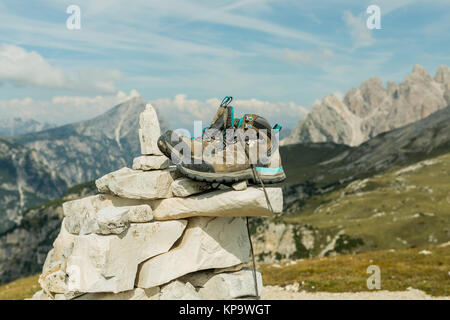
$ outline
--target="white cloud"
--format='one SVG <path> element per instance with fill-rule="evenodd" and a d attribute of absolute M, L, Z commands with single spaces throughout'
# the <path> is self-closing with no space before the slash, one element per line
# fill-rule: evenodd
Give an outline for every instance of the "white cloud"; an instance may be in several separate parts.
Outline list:
<path fill-rule="evenodd" d="M 28 85 L 51 88 L 63 88 L 67 87 L 69 79 L 62 69 L 52 66 L 46 62 L 44 58 L 34 51 L 29 52 L 22 48 L 13 45 L 3 44 L 0 47 L 0 82 L 8 82 L 16 86 L 24 86 Z"/>
<path fill-rule="evenodd" d="M 366 27 L 366 22 L 363 15 L 355 16 L 349 11 L 345 11 L 343 17 L 344 22 L 349 29 L 350 34 L 352 38 L 353 44 L 355 48 L 363 47 L 372 45 L 375 41 L 370 30 Z"/>
<path fill-rule="evenodd" d="M 334 55 L 333 51 L 326 49 L 319 51 L 309 51 L 297 50 L 285 49 L 282 54 L 283 59 L 289 62 L 299 63 L 309 65 L 319 65 L 324 61 L 332 59 Z"/>
<path fill-rule="evenodd" d="M 204 126 L 208 125 L 212 119 L 220 104 L 221 100 L 214 98 L 204 100 L 188 99 L 185 94 L 178 94 L 173 99 L 167 98 L 151 101 L 158 109 L 172 128 L 176 128 L 180 127 L 187 128 L 192 127 L 194 121 L 201 120 Z M 281 126 L 293 127 L 299 119 L 303 117 L 309 110 L 293 102 L 272 102 L 264 101 L 253 98 L 246 100 L 233 100 L 231 104 L 235 109 L 235 118 L 240 117 L 247 113 L 254 113 L 264 117 L 273 124 L 277 121 Z"/>
<path fill-rule="evenodd" d="M 69 73 L 61 68 L 53 66 L 46 61 L 41 55 L 34 51 L 28 51 L 23 48 L 17 46 L 3 43 L 0 47 L 0 83 L 8 83 L 14 86 L 22 87 L 25 86 L 32 86 L 44 88 L 65 89 L 83 92 L 110 93 L 115 93 L 119 90 L 115 87 L 115 82 L 123 78 L 123 74 L 117 70 L 104 70 L 97 68 L 89 70 L 82 70 L 76 73 Z"/>
<path fill-rule="evenodd" d="M 0 100 L 0 119 L 7 119 L 16 117 L 29 118 L 35 119 L 42 122 L 47 122 L 59 124 L 63 124 L 90 119 L 105 112 L 114 106 L 140 94 L 135 90 L 131 90 L 129 94 L 120 91 L 115 95 L 110 95 L 90 97 L 86 96 L 56 96 L 49 100 L 35 100 L 29 97 L 18 99 Z"/>
<path fill-rule="evenodd" d="M 86 96 L 56 96 L 49 100 L 35 100 L 28 97 L 21 99 L 0 100 L 0 119 L 8 119 L 16 117 L 31 118 L 43 122 L 62 124 L 90 119 L 103 113 L 116 105 L 139 95 L 136 90 L 131 90 L 129 94 L 120 91 L 115 95 L 110 95 L 90 97 Z M 204 100 L 190 99 L 184 94 L 179 94 L 172 98 L 163 98 L 150 101 L 159 111 L 171 128 L 192 128 L 194 121 L 202 121 L 203 126 L 208 126 L 220 104 L 221 100 L 214 98 Z M 309 111 L 293 102 L 271 102 L 254 99 L 247 100 L 233 100 L 231 105 L 235 107 L 235 117 L 241 117 L 246 113 L 253 113 L 263 116 L 272 123 L 278 122 L 282 126 L 291 127 Z"/>

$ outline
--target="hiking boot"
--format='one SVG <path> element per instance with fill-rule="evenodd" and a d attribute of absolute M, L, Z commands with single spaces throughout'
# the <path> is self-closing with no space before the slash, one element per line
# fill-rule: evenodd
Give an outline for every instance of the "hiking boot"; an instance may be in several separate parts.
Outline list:
<path fill-rule="evenodd" d="M 222 144 L 224 131 L 230 128 L 233 128 L 235 122 L 234 115 L 234 108 L 228 104 L 232 101 L 232 97 L 227 96 L 222 101 L 209 127 L 204 129 L 201 137 L 195 138 L 189 138 L 179 134 L 177 132 L 170 130 L 166 131 L 158 140 L 157 144 L 161 152 L 175 163 L 179 162 L 184 158 L 189 159 L 194 156 L 201 156 L 203 151 L 209 152 L 209 149 L 213 150 L 221 144 Z"/>
<path fill-rule="evenodd" d="M 275 183 L 283 181 L 286 177 L 282 167 L 278 144 L 278 133 L 281 127 L 276 125 L 273 129 L 264 118 L 254 114 L 246 114 L 236 123 L 237 127 L 234 131 L 232 140 L 228 132 L 224 141 L 224 145 L 210 154 L 202 154 L 202 158 L 193 156 L 190 160 L 185 158 L 182 162 L 177 165 L 178 170 L 184 175 L 194 180 L 211 182 L 230 183 L 246 180 L 251 180 L 258 184 L 260 180 L 264 183 Z"/>

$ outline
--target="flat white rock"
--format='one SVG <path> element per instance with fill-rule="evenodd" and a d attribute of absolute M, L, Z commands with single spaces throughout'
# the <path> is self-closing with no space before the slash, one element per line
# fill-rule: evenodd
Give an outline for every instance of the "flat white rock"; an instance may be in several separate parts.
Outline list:
<path fill-rule="evenodd" d="M 148 171 L 134 170 L 126 167 L 110 173 L 96 180 L 96 185 L 100 193 L 111 193 L 123 198 L 138 199 L 155 199 L 172 197 L 171 187 L 170 187 L 174 179 L 172 173 L 172 171 L 167 169 L 163 170 Z"/>
<path fill-rule="evenodd" d="M 33 295 L 31 299 L 24 299 L 27 300 L 51 300 L 51 299 L 43 290 L 39 290 Z"/>
<path fill-rule="evenodd" d="M 170 163 L 170 159 L 163 155 L 161 156 L 141 156 L 134 158 L 133 162 L 132 169 L 137 170 L 141 170 L 146 171 L 150 170 L 165 169 L 169 167 Z"/>
<path fill-rule="evenodd" d="M 56 270 L 53 272 L 49 272 L 45 273 L 40 276 L 38 281 L 41 286 L 41 288 L 46 289 L 43 291 L 54 293 L 62 293 L 66 292 L 67 288 L 66 279 L 66 274 L 64 270 L 58 269 L 60 270 Z"/>
<path fill-rule="evenodd" d="M 140 223 L 149 222 L 153 220 L 153 216 L 151 207 L 150 206 L 146 204 L 141 204 L 143 205 L 130 206 L 128 207 L 129 211 L 128 212 L 128 216 L 129 222 Z"/>
<path fill-rule="evenodd" d="M 209 300 L 225 300 L 234 299 L 253 296 L 256 297 L 254 278 L 252 269 L 244 269 L 237 272 L 216 274 L 206 281 L 198 291 L 198 292 L 202 299 Z M 256 271 L 256 275 L 258 294 L 260 296 L 263 288 L 262 277 L 259 271 Z"/>
<path fill-rule="evenodd" d="M 76 297 L 72 300 L 159 300 L 160 292 L 160 287 L 155 287 L 153 288 L 144 289 L 140 288 L 137 288 L 127 291 L 116 293 L 110 293 L 106 292 L 100 293 L 90 293 L 84 294 L 78 297 Z"/>
<path fill-rule="evenodd" d="M 264 193 L 262 188 L 250 187 L 243 191 L 225 190 L 221 190 L 195 195 L 185 198 L 181 198 L 177 197 L 168 199 L 154 201 L 152 207 L 155 220 L 162 220 L 177 219 L 189 217 L 202 216 L 235 217 L 240 216 L 271 216 L 272 212 L 268 208 Z M 283 197 L 281 188 L 266 188 L 268 196 L 275 214 L 281 213 L 283 205 Z"/>
<path fill-rule="evenodd" d="M 247 181 L 243 180 L 245 181 L 242 181 L 232 184 L 232 188 L 236 191 L 242 191 L 247 189 Z"/>
<path fill-rule="evenodd" d="M 161 285 L 189 273 L 210 268 L 223 268 L 245 263 L 249 260 L 250 248 L 245 221 L 243 218 L 227 218 L 197 217 L 189 219 L 188 225 L 180 242 L 168 252 L 159 255 L 148 260 L 141 264 L 137 280 L 137 286 L 143 288 L 148 288 Z"/>
<path fill-rule="evenodd" d="M 75 292 L 119 292 L 133 289 L 138 268 L 138 264 L 154 256 L 167 252 L 182 234 L 187 224 L 187 220 L 177 220 L 175 221 L 153 222 L 149 223 L 133 224 L 122 235 L 99 235 L 95 234 L 81 235 L 75 238 L 74 245 L 72 253 L 68 259 L 66 271 L 68 275 L 68 290 Z"/>
<path fill-rule="evenodd" d="M 69 233 L 64 226 L 66 218 L 64 218 L 61 226 L 60 231 L 57 237 L 53 243 L 53 247 L 48 253 L 45 261 L 43 267 L 42 273 L 44 274 L 55 268 L 55 266 L 60 265 L 64 269 L 66 265 L 66 260 L 73 250 L 73 246 L 76 236 Z"/>
<path fill-rule="evenodd" d="M 171 186 L 172 190 L 174 196 L 179 197 L 185 197 L 189 196 L 193 194 L 200 193 L 211 188 L 211 186 L 209 183 L 196 181 L 185 177 L 184 177 L 174 180 Z"/>
<path fill-rule="evenodd" d="M 140 124 L 139 135 L 141 150 L 142 155 L 162 155 L 162 154 L 157 145 L 157 141 L 161 134 L 160 127 L 157 115 L 155 110 L 153 106 L 148 103 L 143 111 L 140 115 L 139 122 Z"/>
<path fill-rule="evenodd" d="M 161 292 L 158 300 L 199 300 L 201 299 L 195 288 L 192 284 L 188 283 L 184 283 L 180 281 L 176 280 L 166 285 L 161 288 Z"/>
<path fill-rule="evenodd" d="M 125 231 L 129 226 L 128 211 L 130 210 L 126 207 L 116 207 L 111 206 L 101 209 L 97 214 L 97 218 L 96 220 L 98 228 L 92 233 L 103 234 L 119 234 Z"/>
<path fill-rule="evenodd" d="M 103 194 L 70 201 L 63 203 L 63 209 L 65 217 L 63 224 L 66 230 L 72 234 L 88 234 L 92 233 L 103 234 L 119 234 L 127 229 L 130 223 L 135 222 L 148 222 L 153 220 L 152 210 L 149 204 L 141 204 L 138 200 L 124 199 L 111 195 L 101 195 Z"/>

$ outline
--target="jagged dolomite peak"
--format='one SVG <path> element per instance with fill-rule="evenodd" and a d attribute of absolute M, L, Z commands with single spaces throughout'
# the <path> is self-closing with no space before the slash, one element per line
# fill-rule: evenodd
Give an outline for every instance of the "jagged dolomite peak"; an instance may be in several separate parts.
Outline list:
<path fill-rule="evenodd" d="M 190 218 L 188 225 L 182 238 L 178 245 L 165 253 L 152 258 L 141 264 L 136 283 L 138 287 L 147 288 L 162 285 L 189 273 L 201 270 L 213 268 L 221 268 L 228 267 L 248 262 L 250 253 L 250 247 L 244 218 L 223 218 L 197 217 L 195 218 Z"/>
<path fill-rule="evenodd" d="M 162 154 L 157 145 L 157 141 L 161 134 L 160 127 L 157 115 L 155 110 L 153 106 L 149 103 L 147 103 L 145 109 L 140 115 L 139 121 L 140 127 L 139 132 L 139 136 L 141 147 L 141 153 L 144 155 L 162 155 Z"/>
<path fill-rule="evenodd" d="M 225 190 L 219 190 L 192 196 L 185 198 L 173 198 L 161 200 L 157 200 L 153 202 L 153 214 L 155 219 L 160 220 L 177 219 L 189 217 L 200 216 L 234 217 L 241 216 L 271 216 L 272 212 L 268 208 L 264 193 L 261 188 L 254 187 L 250 187 L 243 191 Z M 283 197 L 281 188 L 266 188 L 268 196 L 275 214 L 281 213 L 283 205 Z"/>
<path fill-rule="evenodd" d="M 133 162 L 132 169 L 137 170 L 141 170 L 146 171 L 153 170 L 164 169 L 168 168 L 170 164 L 170 159 L 165 156 L 141 156 L 133 159 Z"/>
<path fill-rule="evenodd" d="M 450 94 L 449 85 L 450 73 L 448 65 L 439 67 L 434 78 L 420 65 L 415 65 L 411 74 L 407 76 L 403 82 L 399 83 L 390 82 L 384 87 L 380 78 L 376 77 L 362 82 L 359 88 L 350 88 L 343 98 L 335 94 L 329 95 L 313 104 L 311 111 L 305 118 L 301 119 L 289 136 L 281 141 L 281 145 L 311 142 L 331 142 L 356 146 L 381 133 L 401 127 L 427 117 L 431 114 L 450 105 Z"/>
<path fill-rule="evenodd" d="M 126 167 L 110 173 L 96 180 L 96 185 L 100 193 L 111 193 L 123 198 L 136 199 L 150 199 L 167 198 L 172 197 L 171 185 L 174 180 L 174 172 L 168 169 L 162 170 L 148 171 L 134 170 Z"/>
<path fill-rule="evenodd" d="M 81 235 L 75 238 L 72 252 L 68 259 L 67 265 L 68 283 L 68 290 L 75 292 L 119 292 L 133 289 L 139 264 L 145 260 L 168 251 L 183 232 L 187 224 L 187 220 L 177 220 L 175 221 L 156 222 L 137 224 L 132 224 L 124 235 L 99 235 L 95 234 Z"/>

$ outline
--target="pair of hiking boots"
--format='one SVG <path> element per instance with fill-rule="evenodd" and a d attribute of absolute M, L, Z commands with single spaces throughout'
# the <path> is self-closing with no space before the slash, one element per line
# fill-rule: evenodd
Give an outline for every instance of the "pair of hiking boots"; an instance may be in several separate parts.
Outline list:
<path fill-rule="evenodd" d="M 286 177 L 282 166 L 279 152 L 278 133 L 281 128 L 278 124 L 273 127 L 262 117 L 255 114 L 246 114 L 241 118 L 234 119 L 234 109 L 230 104 L 233 97 L 225 97 L 218 109 L 209 127 L 204 129 L 201 137 L 191 139 L 171 130 L 164 133 L 158 140 L 158 146 L 161 152 L 172 160 L 182 174 L 194 180 L 211 182 L 230 183 L 246 180 L 250 180 L 256 183 L 275 183 L 283 181 Z"/>

